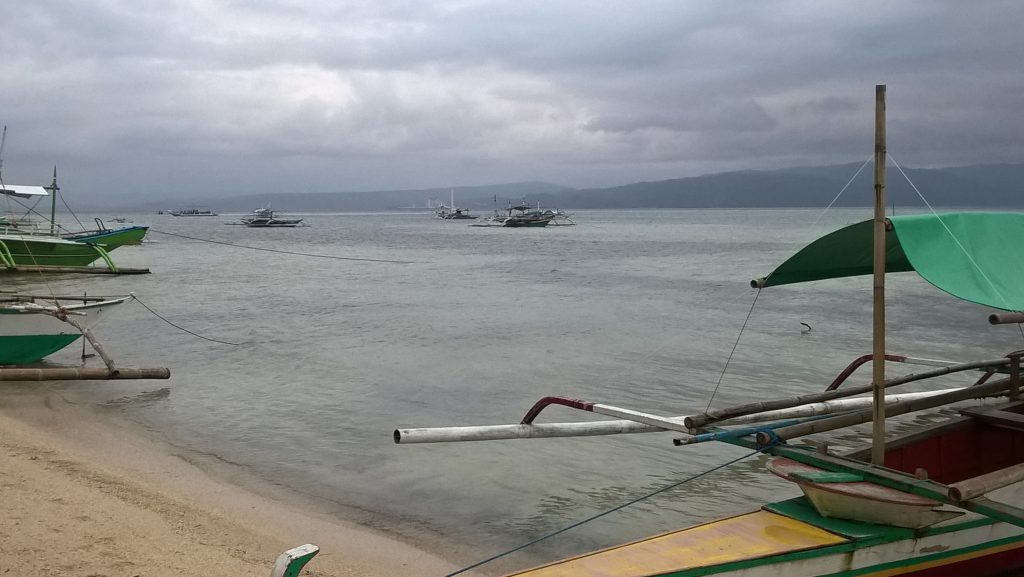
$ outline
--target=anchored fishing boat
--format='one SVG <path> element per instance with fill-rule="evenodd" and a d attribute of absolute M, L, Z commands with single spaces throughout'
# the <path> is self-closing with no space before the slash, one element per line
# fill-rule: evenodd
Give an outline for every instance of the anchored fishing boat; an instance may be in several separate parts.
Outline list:
<path fill-rule="evenodd" d="M 456 207 L 454 200 L 454 189 L 450 189 L 450 205 L 446 207 L 443 203 L 435 209 L 435 214 L 437 218 L 448 220 L 469 220 L 476 219 L 477 215 L 471 215 L 467 209 Z"/>
<path fill-rule="evenodd" d="M 277 214 L 269 205 L 264 208 L 258 208 L 248 215 L 240 219 L 240 223 L 246 226 L 255 228 L 278 227 L 296 227 L 302 225 L 303 218 L 284 218 Z"/>
<path fill-rule="evenodd" d="M 184 209 L 173 210 L 169 210 L 168 213 L 177 217 L 192 217 L 213 216 L 217 216 L 219 214 L 207 208 L 182 208 Z"/>
<path fill-rule="evenodd" d="M 874 276 L 872 379 L 870 386 L 839 386 L 862 361 L 856 361 L 824 392 L 700 412 L 685 416 L 668 416 L 595 402 L 559 397 L 543 397 L 518 424 L 394 430 L 396 444 L 576 436 L 673 431 L 678 445 L 720 441 L 750 449 L 750 453 L 731 462 L 761 454 L 770 456 L 765 470 L 793 483 L 804 495 L 764 505 L 756 510 L 518 572 L 518 577 L 763 576 L 942 576 L 1015 574 L 1024 567 L 1024 399 L 1019 399 L 1022 351 L 1004 351 L 987 360 L 957 363 L 888 355 L 885 351 L 885 274 L 914 271 L 932 285 L 960 299 L 1005 312 L 990 315 L 991 323 L 1024 323 L 1023 213 L 995 212 L 935 213 L 885 218 L 885 86 L 876 89 L 875 219 L 845 227 L 812 243 L 765 276 L 751 282 L 758 291 L 781 285 L 870 274 Z M 897 438 L 886 438 L 886 418 L 989 397 L 1007 397 L 1006 402 L 959 405 L 959 416 Z M 838 455 L 825 443 L 789 444 L 799 438 L 872 422 L 871 446 Z M 887 394 L 887 389 L 949 375 L 980 375 L 963 386 L 898 395 Z M 548 406 L 560 406 L 611 417 L 616 420 L 537 424 L 536 419 Z M 886 359 L 930 366 L 923 372 L 886 379 Z"/>
<path fill-rule="evenodd" d="M 130 227 L 116 231 L 106 231 L 107 234 L 96 234 L 94 230 L 83 237 L 63 238 L 58 234 L 55 219 L 56 196 L 58 191 L 56 168 L 54 168 L 52 183 L 48 186 L 5 185 L 0 178 L 0 195 L 11 198 L 36 199 L 49 196 L 51 200 L 51 214 L 46 228 L 41 228 L 40 223 L 33 221 L 29 223 L 23 219 L 5 218 L 0 226 L 0 265 L 7 269 L 16 269 L 20 267 L 86 267 L 101 258 L 111 271 L 118 270 L 107 253 L 134 238 L 140 239 L 148 229 L 143 227 Z"/>
<path fill-rule="evenodd" d="M 510 202 L 504 215 L 496 211 L 490 216 L 471 226 L 499 226 L 517 228 L 526 227 L 571 226 L 575 225 L 570 215 L 556 210 L 548 209 L 542 210 L 538 202 L 536 207 L 528 205 L 524 202 L 514 206 Z"/>

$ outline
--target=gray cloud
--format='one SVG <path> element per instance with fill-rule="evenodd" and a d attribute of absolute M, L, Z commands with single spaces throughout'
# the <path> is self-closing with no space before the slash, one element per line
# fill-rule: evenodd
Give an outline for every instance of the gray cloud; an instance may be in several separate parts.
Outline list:
<path fill-rule="evenodd" d="M 10 126 L 2 174 L 6 182 L 44 183 L 53 164 L 60 165 L 65 188 L 90 194 L 223 195 L 247 192 L 333 191 L 445 186 L 542 179 L 572 186 L 605 186 L 725 170 L 859 161 L 870 156 L 874 84 L 889 84 L 890 151 L 901 163 L 916 166 L 1022 161 L 1023 42 L 1018 31 L 1024 8 L 1017 2 L 752 2 L 525 2 L 465 0 L 410 2 L 35 0 L 7 8 L 0 63 L 0 122 Z"/>

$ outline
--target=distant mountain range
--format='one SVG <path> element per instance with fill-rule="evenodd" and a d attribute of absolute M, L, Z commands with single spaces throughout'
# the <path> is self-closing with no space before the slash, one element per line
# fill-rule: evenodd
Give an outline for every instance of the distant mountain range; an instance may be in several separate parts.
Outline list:
<path fill-rule="evenodd" d="M 426 209 L 429 204 L 448 203 L 452 191 L 458 206 L 480 211 L 502 208 L 509 202 L 541 203 L 545 207 L 567 209 L 744 208 L 803 207 L 825 207 L 845 189 L 834 206 L 869 206 L 873 201 L 873 168 L 870 163 L 862 167 L 859 163 L 812 167 L 799 167 L 767 171 L 738 171 L 604 188 L 575 189 L 545 182 L 526 182 L 485 186 L 361 192 L 255 194 L 217 199 L 195 199 L 194 204 L 208 206 L 220 212 L 246 212 L 268 204 L 288 212 L 348 212 Z M 1024 164 L 1002 164 L 923 169 L 904 169 L 906 179 L 896 167 L 887 167 L 887 199 L 891 205 L 921 207 L 925 205 L 918 192 L 933 206 L 952 207 L 1024 207 Z M 190 205 L 189 199 L 183 199 L 172 207 L 149 202 L 132 207 L 118 206 L 118 210 L 155 211 Z"/>

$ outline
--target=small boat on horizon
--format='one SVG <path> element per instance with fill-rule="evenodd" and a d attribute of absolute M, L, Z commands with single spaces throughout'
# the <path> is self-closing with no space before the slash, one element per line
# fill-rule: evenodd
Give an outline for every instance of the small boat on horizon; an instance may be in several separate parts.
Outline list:
<path fill-rule="evenodd" d="M 454 189 L 450 189 L 450 205 L 446 207 L 443 203 L 435 209 L 435 213 L 436 217 L 445 220 L 468 220 L 477 219 L 478 215 L 471 215 L 467 209 L 456 207 L 454 200 Z"/>
<path fill-rule="evenodd" d="M 177 217 L 190 217 L 213 216 L 218 216 L 218 213 L 206 208 L 187 208 L 183 209 L 166 211 L 170 214 Z"/>

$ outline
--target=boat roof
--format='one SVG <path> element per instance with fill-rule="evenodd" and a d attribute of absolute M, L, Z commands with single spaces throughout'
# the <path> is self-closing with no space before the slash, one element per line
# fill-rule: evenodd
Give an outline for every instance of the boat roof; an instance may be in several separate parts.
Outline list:
<path fill-rule="evenodd" d="M 45 196 L 49 196 L 48 192 L 45 188 L 40 186 L 20 185 L 5 185 L 0 188 L 0 194 L 4 194 L 12 196 L 22 197 Z"/>
<path fill-rule="evenodd" d="M 1024 251 L 1018 250 L 1024 234 L 1024 212 L 951 212 L 888 217 L 892 233 L 886 235 L 886 272 L 915 271 L 927 281 L 941 290 L 963 300 L 1003 310 L 1024 311 Z M 845 227 L 825 236 L 808 245 L 763 278 L 752 281 L 752 285 L 760 288 L 810 281 L 872 274 L 873 265 L 873 220 L 868 220 Z"/>

